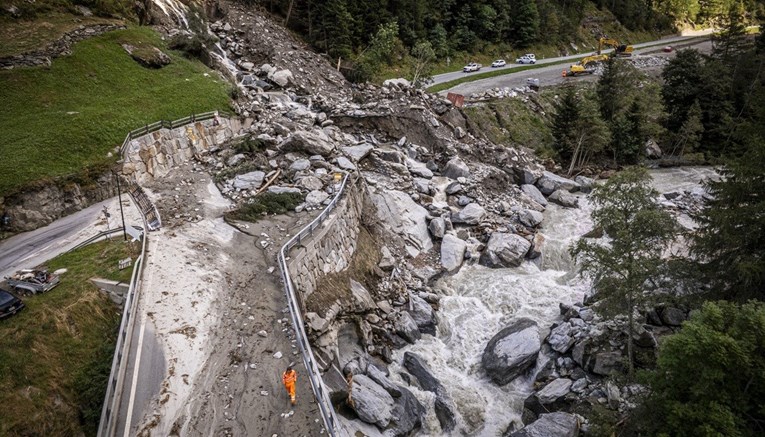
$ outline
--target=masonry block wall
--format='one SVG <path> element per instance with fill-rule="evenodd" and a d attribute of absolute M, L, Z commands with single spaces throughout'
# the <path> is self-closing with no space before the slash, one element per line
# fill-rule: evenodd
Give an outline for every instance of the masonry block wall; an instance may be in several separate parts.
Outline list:
<path fill-rule="evenodd" d="M 328 218 L 314 231 L 313 235 L 303 240 L 300 245 L 294 247 L 288 255 L 290 259 L 288 263 L 289 270 L 295 287 L 303 301 L 313 293 L 320 278 L 329 273 L 339 273 L 348 267 L 355 252 L 359 232 L 362 225 L 362 210 L 364 203 L 365 189 L 361 179 L 351 177 L 346 188 L 346 193 Z"/>
<path fill-rule="evenodd" d="M 133 175 L 139 184 L 165 175 L 175 166 L 188 161 L 196 154 L 202 153 L 223 144 L 241 133 L 242 127 L 240 120 L 220 117 L 220 123 L 216 125 L 213 119 L 193 123 L 173 129 L 162 129 L 134 139 L 130 141 L 125 152 L 125 162 L 123 166 L 123 173 L 127 176 Z"/>

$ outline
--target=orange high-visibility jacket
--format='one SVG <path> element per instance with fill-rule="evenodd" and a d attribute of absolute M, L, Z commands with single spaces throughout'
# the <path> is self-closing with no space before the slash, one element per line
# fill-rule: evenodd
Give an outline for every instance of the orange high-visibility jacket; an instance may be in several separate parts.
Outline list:
<path fill-rule="evenodd" d="M 290 372 L 284 372 L 283 377 L 283 382 L 286 387 L 295 383 L 297 378 L 297 373 L 294 369 Z"/>

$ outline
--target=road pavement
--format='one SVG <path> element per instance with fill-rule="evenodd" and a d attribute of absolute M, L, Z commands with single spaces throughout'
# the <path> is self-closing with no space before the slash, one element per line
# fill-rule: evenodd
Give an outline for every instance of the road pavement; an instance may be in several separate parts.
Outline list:
<path fill-rule="evenodd" d="M 483 68 L 480 72 L 472 73 L 464 73 L 461 71 L 457 71 L 433 76 L 434 82 L 430 85 L 436 85 L 442 83 L 447 82 L 471 75 L 479 74 L 487 71 L 504 70 L 511 70 L 526 65 L 520 64 L 509 64 L 504 67 L 495 68 L 487 67 Z M 651 47 L 663 44 L 674 44 L 679 43 L 703 36 L 711 34 L 712 30 L 698 32 L 692 35 L 670 37 L 648 42 L 632 45 L 636 49 Z M 535 65 L 541 65 L 554 63 L 566 60 L 572 60 L 596 54 L 594 51 L 566 56 L 543 59 L 538 59 Z M 514 62 L 514 60 L 507 60 L 510 62 Z M 559 69 L 560 65 L 555 67 Z"/>

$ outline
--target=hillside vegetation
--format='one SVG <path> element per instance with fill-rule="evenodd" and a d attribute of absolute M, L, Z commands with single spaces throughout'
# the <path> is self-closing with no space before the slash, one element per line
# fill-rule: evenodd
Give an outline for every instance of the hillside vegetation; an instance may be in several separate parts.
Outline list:
<path fill-rule="evenodd" d="M 140 27 L 107 33 L 81 42 L 74 46 L 72 55 L 55 59 L 50 68 L 19 68 L 0 71 L 0 100 L 4 105 L 0 120 L 0 194 L 7 195 L 33 181 L 78 173 L 85 167 L 105 165 L 117 159 L 108 156 L 123 140 L 128 131 L 161 119 L 173 120 L 195 113 L 228 108 L 229 85 L 200 62 L 186 59 L 177 53 L 167 50 L 165 44 L 151 28 Z M 158 47 L 170 55 L 172 63 L 160 69 L 145 68 L 132 59 L 122 47 L 123 42 L 138 47 Z"/>

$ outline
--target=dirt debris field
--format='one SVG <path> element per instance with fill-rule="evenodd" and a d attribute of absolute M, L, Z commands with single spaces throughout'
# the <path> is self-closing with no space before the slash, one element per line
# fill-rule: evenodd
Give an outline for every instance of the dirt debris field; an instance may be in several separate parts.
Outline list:
<path fill-rule="evenodd" d="M 222 216 L 230 207 L 229 201 L 221 196 L 208 174 L 190 163 L 172 171 L 155 184 L 148 185 L 163 218 L 163 229 L 151 235 L 143 292 L 146 309 L 163 347 L 167 366 L 158 397 L 152 400 L 140 428 L 140 435 L 150 436 L 310 436 L 324 434 L 318 408 L 315 403 L 290 322 L 276 256 L 281 245 L 313 217 L 306 215 L 288 215 L 272 217 L 254 224 L 237 224 L 244 233 L 224 222 Z M 281 381 L 281 373 L 293 361 L 298 372 L 297 406 L 292 407 Z"/>

